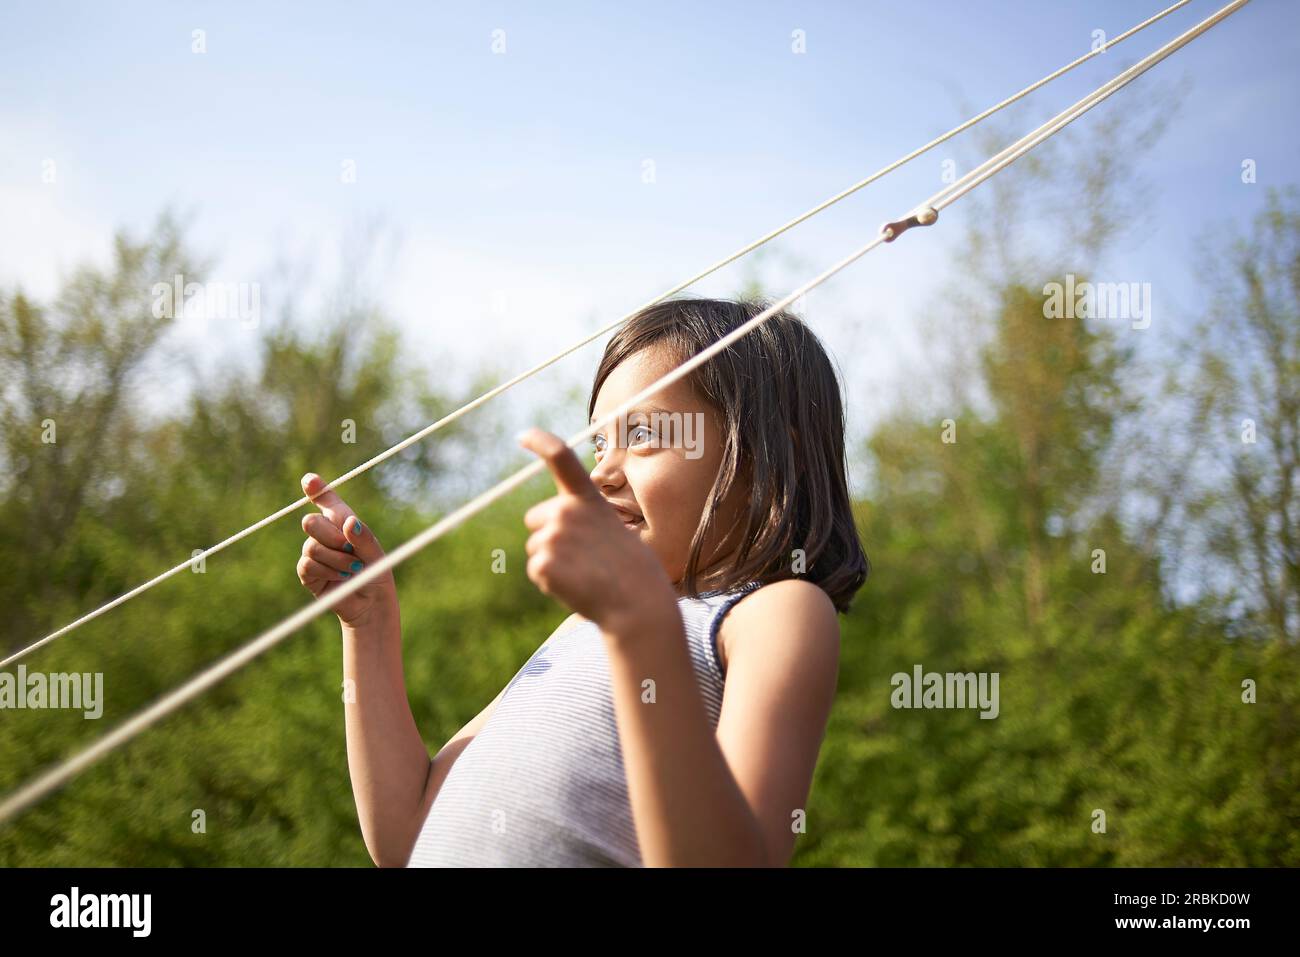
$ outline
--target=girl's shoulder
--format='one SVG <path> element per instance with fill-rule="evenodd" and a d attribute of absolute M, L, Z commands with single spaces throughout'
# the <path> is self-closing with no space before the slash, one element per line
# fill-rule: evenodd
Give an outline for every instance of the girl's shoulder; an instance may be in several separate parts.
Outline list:
<path fill-rule="evenodd" d="M 564 633 L 574 627 L 576 627 L 588 621 L 579 614 L 575 612 L 572 613 L 557 626 L 550 637 L 554 637 Z"/>
<path fill-rule="evenodd" d="M 700 593 L 699 598 L 713 603 L 738 604 L 743 601 L 747 608 L 763 607 L 777 609 L 790 608 L 797 611 L 829 608 L 834 613 L 834 605 L 826 591 L 814 582 L 803 578 L 790 578 L 774 581 L 751 581 L 724 591 L 712 591 Z"/>
<path fill-rule="evenodd" d="M 833 644 L 838 650 L 839 634 L 838 614 L 830 597 L 820 586 L 806 579 L 792 578 L 765 583 L 752 582 L 725 594 L 724 605 L 713 624 L 715 649 L 724 673 L 738 637 L 755 632 L 790 636 L 798 641 L 813 644 Z"/>

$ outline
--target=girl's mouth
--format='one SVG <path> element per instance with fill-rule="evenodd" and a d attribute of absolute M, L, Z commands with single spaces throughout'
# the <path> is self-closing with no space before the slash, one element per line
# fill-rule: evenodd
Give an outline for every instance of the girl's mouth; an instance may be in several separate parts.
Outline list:
<path fill-rule="evenodd" d="M 632 529 L 638 529 L 644 525 L 644 520 L 643 516 L 637 515 L 615 505 L 614 507 L 625 527 Z"/>

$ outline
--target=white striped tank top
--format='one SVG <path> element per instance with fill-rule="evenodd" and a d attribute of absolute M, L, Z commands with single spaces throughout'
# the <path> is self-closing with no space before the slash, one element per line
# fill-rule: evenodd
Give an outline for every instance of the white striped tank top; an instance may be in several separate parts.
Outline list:
<path fill-rule="evenodd" d="M 407 867 L 525 867 L 642 866 L 631 812 L 614 707 L 607 654 L 598 626 L 585 620 L 547 639 L 513 678 L 486 722 L 457 758 L 432 805 L 413 848 Z M 678 601 L 690 657 L 711 727 L 717 729 L 725 678 L 716 650 L 717 630 L 729 608 L 760 585 L 754 581 L 728 592 L 708 592 Z"/>

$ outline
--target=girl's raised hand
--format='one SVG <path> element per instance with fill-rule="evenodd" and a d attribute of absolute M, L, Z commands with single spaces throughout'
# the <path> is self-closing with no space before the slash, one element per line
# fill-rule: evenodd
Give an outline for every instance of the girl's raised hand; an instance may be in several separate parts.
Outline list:
<path fill-rule="evenodd" d="M 652 549 L 627 530 L 614 509 L 595 486 L 574 451 L 556 435 L 534 427 L 520 437 L 520 445 L 541 457 L 551 470 L 559 494 L 528 509 L 523 520 L 532 533 L 527 542 L 527 574 L 543 593 L 551 595 L 579 614 L 605 628 L 667 607 L 674 608 L 676 598 L 670 580 Z"/>
<path fill-rule="evenodd" d="M 353 511 L 332 489 L 321 492 L 326 483 L 316 473 L 307 473 L 302 480 L 302 490 L 321 511 L 303 516 L 302 527 L 307 535 L 297 567 L 298 578 L 315 597 L 337 588 L 368 565 L 382 558 L 384 553 L 371 530 L 358 519 Z M 332 609 L 343 624 L 357 628 L 384 613 L 397 611 L 397 598 L 393 577 L 390 571 L 343 600 Z"/>

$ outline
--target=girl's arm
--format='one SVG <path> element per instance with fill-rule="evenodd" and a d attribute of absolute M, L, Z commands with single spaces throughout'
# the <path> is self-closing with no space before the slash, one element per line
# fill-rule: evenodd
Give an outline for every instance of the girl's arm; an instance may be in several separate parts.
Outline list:
<path fill-rule="evenodd" d="M 405 866 L 423 820 L 420 813 L 433 764 L 420 736 L 408 703 L 402 664 L 400 618 L 395 585 L 391 573 L 377 579 L 333 607 L 342 626 L 345 724 L 349 770 L 361 829 L 369 853 L 378 866 Z M 383 550 L 369 527 L 361 523 L 350 507 L 313 472 L 303 478 L 303 490 L 322 512 L 303 517 L 303 529 L 307 534 L 297 568 L 301 582 L 318 597 L 384 556 Z"/>
<path fill-rule="evenodd" d="M 725 634 L 730 651 L 721 716 L 715 733 L 708 724 L 675 602 L 656 614 L 643 612 L 622 622 L 611 621 L 603 630 L 609 651 L 615 706 L 633 813 L 644 866 L 785 866 L 793 852 L 796 834 L 806 817 L 806 801 L 834 695 L 838 668 L 839 632 L 835 610 L 828 596 L 811 582 L 794 580 L 769 584 L 738 602 L 723 622 L 719 646 Z M 655 680 L 655 701 L 646 702 L 643 681 Z"/>
<path fill-rule="evenodd" d="M 421 812 L 433 764 L 416 726 L 408 701 L 403 672 L 399 610 L 395 601 L 362 624 L 342 624 L 344 680 L 351 694 L 345 695 L 346 744 L 349 770 L 358 816 L 367 850 L 378 867 L 406 865 L 423 820 Z"/>

